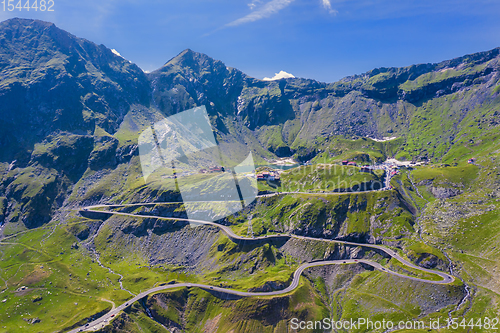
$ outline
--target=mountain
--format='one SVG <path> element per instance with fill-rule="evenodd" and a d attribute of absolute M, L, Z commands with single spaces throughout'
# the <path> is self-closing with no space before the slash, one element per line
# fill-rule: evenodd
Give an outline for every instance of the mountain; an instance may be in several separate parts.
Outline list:
<path fill-rule="evenodd" d="M 499 82 L 499 48 L 490 51 L 479 53 L 436 64 L 416 65 L 403 68 L 379 68 L 363 74 L 345 78 L 338 82 L 329 84 L 303 79 L 287 79 L 271 82 L 253 79 L 235 69 L 227 68 L 220 62 L 188 49 L 148 76 L 155 85 L 155 97 L 159 102 L 160 109 L 167 114 L 197 105 L 207 105 L 212 115 L 246 127 L 262 146 L 279 156 L 292 156 L 304 160 L 315 156 L 319 150 L 328 149 L 329 145 L 314 144 L 320 138 L 341 137 L 349 139 L 364 137 L 380 139 L 387 136 L 405 138 L 398 157 L 409 158 L 442 159 L 455 143 L 463 143 L 464 135 L 460 132 L 478 124 L 470 121 L 471 116 L 484 118 L 482 123 L 490 129 L 497 126 Z M 224 132 L 231 126 L 217 122 L 217 128 Z M 495 111 L 488 113 L 480 110 L 487 106 Z M 175 106 L 169 106 L 168 100 L 173 100 Z M 448 117 L 441 117 L 444 112 Z"/>
<path fill-rule="evenodd" d="M 497 316 L 500 290 L 498 225 L 500 206 L 500 48 L 433 64 L 414 65 L 402 68 L 380 68 L 330 84 L 302 78 L 262 81 L 200 53 L 187 49 L 150 74 L 106 48 L 61 30 L 53 24 L 36 20 L 12 19 L 0 23 L 0 263 L 0 331 L 68 331 L 142 291 L 161 284 L 185 281 L 245 290 L 275 290 L 289 284 L 293 272 L 301 263 L 326 259 L 372 259 L 402 274 L 425 278 L 379 252 L 359 247 L 300 239 L 259 244 L 235 244 L 214 226 L 191 227 L 136 215 L 152 215 L 181 218 L 187 216 L 178 189 L 161 177 L 145 185 L 139 156 L 138 136 L 155 122 L 196 106 L 205 106 L 223 157 L 239 163 L 251 152 L 257 165 L 266 166 L 284 156 L 310 164 L 282 174 L 280 189 L 302 189 L 308 193 L 261 197 L 238 213 L 218 221 L 241 235 L 264 235 L 279 233 L 386 245 L 420 266 L 450 272 L 458 278 L 452 285 L 435 285 L 389 275 L 357 264 L 309 268 L 296 291 L 277 297 L 232 299 L 207 290 L 185 288 L 149 296 L 127 308 L 101 332 L 171 331 L 202 332 L 286 332 L 291 318 L 306 320 L 359 318 L 405 320 L 457 317 L 471 319 Z M 345 158 L 365 164 L 394 159 L 428 163 L 414 168 L 402 169 L 391 181 L 392 190 L 360 193 L 338 193 L 346 189 L 332 183 L 356 179 L 367 186 L 382 181 L 383 172 L 364 174 L 355 167 L 338 165 Z M 110 208 L 135 215 L 106 217 L 78 212 L 82 207 L 96 204 L 155 203 L 169 204 L 114 206 Z M 208 203 L 201 208 L 217 216 L 221 208 Z M 261 191 L 277 190 L 261 184 Z"/>
<path fill-rule="evenodd" d="M 114 54 L 107 48 L 76 37 L 59 29 L 52 24 L 39 21 L 13 19 L 2 23 L 2 48 L 0 60 L 3 114 L 1 122 L 2 132 L 1 142 L 10 148 L 1 152 L 3 161 L 27 162 L 34 143 L 42 141 L 46 136 L 58 130 L 91 134 L 96 125 L 112 134 L 116 133 L 133 104 L 148 108 L 153 104 L 166 116 L 199 105 L 205 105 L 216 127 L 228 142 L 250 145 L 255 154 L 269 160 L 276 156 L 293 156 L 301 160 L 309 159 L 329 146 L 315 143 L 318 138 L 342 137 L 349 139 L 364 137 L 381 139 L 387 135 L 406 139 L 398 155 L 403 158 L 443 158 L 454 143 L 460 141 L 461 131 L 476 123 L 470 121 L 471 116 L 482 117 L 484 125 L 496 127 L 495 114 L 482 114 L 479 108 L 498 103 L 499 59 L 500 48 L 434 64 L 416 65 L 403 68 L 380 68 L 330 84 L 296 78 L 262 82 L 205 55 L 187 49 L 152 73 L 145 74 L 136 66 Z M 437 110 L 436 102 L 446 105 L 446 109 Z M 445 112 L 449 118 L 433 119 Z"/>
<path fill-rule="evenodd" d="M 6 149 L 2 149 L 0 160 L 7 161 L 16 159 L 21 163 L 27 161 L 35 143 L 40 142 L 50 134 L 59 131 L 65 131 L 82 134 L 92 134 L 96 125 L 112 133 L 116 132 L 122 119 L 134 103 L 149 105 L 149 83 L 144 73 L 137 66 L 114 54 L 107 48 L 76 37 L 58 28 L 53 24 L 35 20 L 13 19 L 0 23 L 0 72 L 2 116 L 0 120 L 1 136 L 0 141 Z"/>
<path fill-rule="evenodd" d="M 15 221 L 19 219 L 17 214 L 21 210 L 25 212 L 23 219 L 27 226 L 37 226 L 49 221 L 54 209 L 60 206 L 71 189 L 81 176 L 87 167 L 89 157 L 94 147 L 94 132 L 97 127 L 114 134 L 133 104 L 148 105 L 150 96 L 149 80 L 137 66 L 114 54 L 107 48 L 76 37 L 59 29 L 53 24 L 36 20 L 14 19 L 0 23 L 0 100 L 1 110 L 0 123 L 1 161 L 10 164 L 6 168 L 13 171 L 2 183 L 1 190 L 11 203 L 9 211 L 3 213 Z M 36 184 L 23 181 L 23 177 L 36 178 Z"/>

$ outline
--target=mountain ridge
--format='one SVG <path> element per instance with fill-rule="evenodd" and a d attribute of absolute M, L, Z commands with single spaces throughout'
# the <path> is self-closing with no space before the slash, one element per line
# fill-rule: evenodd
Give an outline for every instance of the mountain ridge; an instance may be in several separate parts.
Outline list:
<path fill-rule="evenodd" d="M 327 83 L 298 78 L 263 82 L 208 56 L 187 49 L 150 74 L 104 47 L 76 37 L 48 23 L 23 20 L 0 22 L 0 276 L 1 326 L 9 331 L 27 330 L 40 332 L 67 331 L 84 325 L 111 309 L 110 303 L 123 304 L 131 295 L 163 284 L 185 282 L 243 290 L 276 290 L 289 284 L 295 268 L 302 263 L 318 260 L 373 259 L 389 269 L 407 276 L 424 277 L 379 252 L 311 239 L 249 244 L 233 242 L 213 227 L 184 227 L 184 223 L 168 223 L 150 215 L 178 218 L 187 216 L 174 180 L 158 173 L 145 183 L 138 150 L 138 136 L 155 122 L 196 106 L 205 106 L 222 156 L 233 162 L 242 162 L 250 152 L 261 171 L 282 156 L 309 163 L 281 174 L 279 189 L 259 181 L 259 190 L 285 192 L 272 196 L 261 196 L 239 212 L 219 221 L 240 236 L 266 236 L 286 233 L 313 237 L 350 240 L 383 245 L 423 266 L 448 272 L 457 277 L 454 284 L 436 287 L 365 268 L 357 264 L 309 269 L 297 290 L 284 296 L 235 300 L 192 287 L 150 296 L 125 308 L 100 332 L 179 331 L 288 332 L 291 317 L 306 320 L 365 318 L 374 321 L 383 318 L 408 321 L 456 318 L 479 319 L 498 315 L 499 276 L 500 138 L 500 82 L 498 49 L 438 65 L 418 65 L 397 69 L 378 69 L 342 81 Z M 360 166 L 393 158 L 425 162 L 414 168 L 402 168 L 390 181 L 391 190 L 339 193 L 335 191 L 349 188 L 353 180 L 381 182 L 382 170 L 367 173 L 355 166 L 341 166 L 341 160 L 356 161 Z M 124 215 L 105 216 L 85 209 L 100 204 Z M 203 203 L 201 209 L 217 216 L 224 213 L 216 203 Z M 194 179 L 213 176 L 194 172 Z"/>
<path fill-rule="evenodd" d="M 85 182 L 91 172 L 112 172 L 131 163 L 137 168 L 137 139 L 141 131 L 162 118 L 201 105 L 206 107 L 222 152 L 231 160 L 242 161 L 251 151 L 257 164 L 266 164 L 280 157 L 291 157 L 302 162 L 312 160 L 331 163 L 348 157 L 371 163 L 389 157 L 412 160 L 457 162 L 473 156 L 470 150 L 493 136 L 499 125 L 496 116 L 500 110 L 500 48 L 434 64 L 377 69 L 333 83 L 324 83 L 308 79 L 293 78 L 270 81 L 259 80 L 206 55 L 186 49 L 151 73 L 144 73 L 138 66 L 115 54 L 104 46 L 74 36 L 47 22 L 22 19 L 12 19 L 0 23 L 0 104 L 2 108 L 0 120 L 0 141 L 5 148 L 0 153 L 0 162 L 4 163 L 2 197 L 11 198 L 4 220 L 16 219 L 18 212 L 31 206 L 54 205 L 53 211 L 74 194 L 70 194 L 75 184 Z M 14 178 L 29 179 L 32 174 L 45 174 L 48 178 L 39 185 L 48 192 L 41 196 L 50 200 L 33 199 L 34 192 Z M 379 144 L 366 138 L 382 139 L 389 136 L 399 138 L 394 141 Z M 60 163 L 69 154 L 79 166 L 71 169 L 71 163 Z M 47 221 L 52 212 L 45 209 L 40 221 Z M 30 226 L 40 225 L 35 218 L 25 222 Z M 354 149 L 357 153 L 347 156 L 345 151 Z M 23 55 L 15 57 L 21 49 Z"/>
<path fill-rule="evenodd" d="M 19 144 L 11 150 L 31 150 L 35 142 L 56 130 L 83 131 L 92 132 L 96 124 L 114 133 L 117 129 L 119 124 L 113 124 L 113 119 L 118 120 L 128 111 L 127 104 L 140 103 L 148 105 L 149 85 L 144 73 L 137 66 L 114 54 L 107 48 L 76 37 L 58 28 L 54 25 L 42 21 L 21 19 L 13 19 L 1 23 L 0 38 L 1 43 L 0 59 L 1 67 L 0 76 L 2 112 L 4 121 L 0 121 L 2 129 L 2 140 L 8 141 L 16 138 Z M 12 158 L 13 154 L 2 150 L 1 156 Z M 26 127 L 15 125 L 28 122 L 31 131 L 26 131 Z M 105 102 L 100 96 L 107 94 Z M 4 122 L 9 119 L 8 125 Z"/>

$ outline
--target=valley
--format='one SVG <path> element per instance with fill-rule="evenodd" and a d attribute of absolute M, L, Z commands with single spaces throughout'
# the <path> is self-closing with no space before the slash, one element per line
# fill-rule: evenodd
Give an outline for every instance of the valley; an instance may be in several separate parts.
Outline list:
<path fill-rule="evenodd" d="M 263 82 L 206 55 L 187 49 L 150 74 L 105 47 L 75 36 L 46 21 L 16 19 L 0 22 L 0 297 L 0 332 L 74 332 L 94 329 L 98 332 L 266 332 L 297 332 L 290 327 L 291 320 L 314 321 L 329 317 L 335 320 L 366 319 L 413 322 L 455 318 L 466 321 L 498 317 L 500 310 L 500 48 L 435 63 L 395 68 L 379 68 L 328 84 L 298 77 Z M 199 183 L 218 178 L 214 191 L 221 200 L 184 202 L 176 177 L 161 168 L 145 178 L 140 153 L 140 134 L 157 123 L 180 112 L 204 105 L 222 161 L 210 172 L 178 166 L 180 184 L 199 196 L 203 194 Z M 239 179 L 256 180 L 256 198 L 244 203 L 225 195 L 231 174 L 219 168 L 241 164 L 251 153 L 257 168 Z M 487 328 L 469 327 L 447 328 L 443 326 L 431 332 L 490 332 Z M 387 332 L 383 330 L 357 329 L 338 332 Z M 196 166 L 205 155 L 189 156 Z M 291 168 L 278 168 L 277 164 L 289 164 Z M 417 330 L 393 330 L 397 332 L 422 332 Z M 304 329 L 299 332 L 321 332 L 314 329 Z"/>

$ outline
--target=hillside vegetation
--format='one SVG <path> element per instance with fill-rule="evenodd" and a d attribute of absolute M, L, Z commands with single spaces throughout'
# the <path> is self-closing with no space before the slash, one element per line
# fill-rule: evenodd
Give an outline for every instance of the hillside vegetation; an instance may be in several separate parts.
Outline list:
<path fill-rule="evenodd" d="M 138 146 L 140 133 L 165 117 L 196 107 L 205 105 L 224 164 L 235 166 L 252 154 L 256 165 L 269 165 L 282 156 L 310 164 L 282 172 L 280 182 L 258 182 L 260 193 L 282 192 L 274 196 L 260 197 L 232 216 L 212 202 L 200 205 L 198 210 L 245 237 L 286 234 L 381 244 L 422 267 L 446 271 L 457 277 L 453 284 L 437 285 L 409 280 L 357 263 L 307 269 L 295 291 L 282 296 L 234 299 L 195 288 L 181 288 L 144 297 L 117 316 L 101 332 L 290 332 L 289 322 L 294 316 L 303 320 L 365 318 L 373 320 L 424 320 L 454 317 L 469 320 L 497 316 L 500 310 L 499 242 L 500 180 L 500 48 L 433 64 L 423 64 L 400 68 L 380 68 L 331 83 L 295 78 L 272 81 L 260 81 L 203 54 L 186 49 L 157 70 L 147 74 L 107 48 L 69 34 L 50 23 L 16 18 L 0 23 L 0 269 L 0 332 L 64 332 L 86 323 L 152 286 L 177 282 L 195 282 L 241 290 L 268 291 L 286 288 L 300 263 L 326 259 L 369 259 L 402 274 L 432 279 L 432 275 L 406 267 L 373 249 L 293 238 L 287 241 L 265 241 L 251 245 L 233 242 L 217 228 L 136 216 L 86 217 L 79 213 L 82 207 L 98 204 L 158 204 L 109 208 L 120 212 L 186 218 L 179 184 L 202 196 L 201 184 L 216 176 L 214 194 L 222 196 L 232 181 L 231 174 L 203 174 L 195 170 L 175 183 L 171 166 L 159 168 L 146 181 L 143 176 Z M 338 165 L 344 159 L 363 165 L 380 163 L 390 158 L 424 163 L 412 168 L 404 168 L 391 180 L 391 190 L 373 191 L 385 176 L 379 171 L 361 173 L 359 167 Z M 465 327 L 452 332 L 489 332 L 485 329 Z M 185 159 L 177 166 L 179 173 L 188 170 Z"/>

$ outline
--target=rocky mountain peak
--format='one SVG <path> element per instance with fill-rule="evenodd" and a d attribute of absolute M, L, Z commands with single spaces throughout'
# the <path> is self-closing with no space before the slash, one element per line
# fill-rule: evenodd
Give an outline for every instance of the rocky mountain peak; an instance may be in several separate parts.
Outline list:
<path fill-rule="evenodd" d="M 150 96 L 149 80 L 139 67 L 116 55 L 106 47 L 75 36 L 47 22 L 16 18 L 0 23 L 0 101 L 2 116 L 0 120 L 0 142 L 11 142 L 6 150 L 0 151 L 0 159 L 11 160 L 16 158 L 23 160 L 27 158 L 35 143 L 42 140 L 53 132 L 66 131 L 73 133 L 91 133 L 97 124 L 113 134 L 118 129 L 119 123 L 132 104 L 137 103 L 148 105 Z M 25 157 L 14 157 L 20 154 Z"/>
<path fill-rule="evenodd" d="M 214 59 L 205 54 L 196 52 L 190 49 L 186 49 L 175 57 L 170 60 L 163 66 L 153 73 L 159 74 L 160 73 L 170 73 L 174 72 L 181 73 L 191 79 L 198 79 L 202 77 L 206 77 L 208 75 L 212 78 L 215 76 L 227 76 L 230 72 L 238 70 L 227 68 L 222 61 Z"/>

